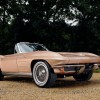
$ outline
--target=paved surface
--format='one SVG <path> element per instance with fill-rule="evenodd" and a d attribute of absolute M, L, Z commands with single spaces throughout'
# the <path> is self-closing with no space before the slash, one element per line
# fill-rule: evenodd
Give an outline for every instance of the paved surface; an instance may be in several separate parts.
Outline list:
<path fill-rule="evenodd" d="M 91 80 L 87 82 L 83 82 L 81 83 L 76 81 L 71 77 L 65 78 L 67 79 L 59 80 L 57 81 L 54 87 L 50 88 L 41 88 L 37 87 L 31 79 L 25 78 L 12 78 L 6 77 L 4 81 L 0 81 L 0 100 L 100 100 L 100 73 L 94 73 L 94 74 Z"/>

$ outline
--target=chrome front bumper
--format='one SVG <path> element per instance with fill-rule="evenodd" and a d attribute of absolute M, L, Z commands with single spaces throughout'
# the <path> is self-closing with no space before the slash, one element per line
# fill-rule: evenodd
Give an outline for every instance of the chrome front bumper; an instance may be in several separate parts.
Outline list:
<path fill-rule="evenodd" d="M 58 74 L 72 74 L 76 73 L 80 74 L 81 73 L 85 71 L 83 70 L 87 69 L 87 66 L 84 64 L 77 64 L 75 65 L 68 65 L 56 66 L 53 68 L 55 73 Z M 92 68 L 95 69 L 99 69 L 100 64 L 93 64 L 92 67 L 91 65 L 89 69 L 91 70 Z"/>

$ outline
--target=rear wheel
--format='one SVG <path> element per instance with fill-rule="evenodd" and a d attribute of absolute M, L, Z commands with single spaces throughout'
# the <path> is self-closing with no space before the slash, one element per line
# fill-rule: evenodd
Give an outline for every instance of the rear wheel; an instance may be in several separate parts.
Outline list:
<path fill-rule="evenodd" d="M 86 81 L 90 80 L 93 74 L 93 70 L 89 70 L 89 71 L 79 74 L 76 74 L 73 76 L 75 80 L 80 81 Z"/>
<path fill-rule="evenodd" d="M 57 76 L 50 67 L 50 65 L 46 62 L 40 61 L 36 63 L 33 68 L 33 78 L 36 85 L 40 87 L 51 87 L 53 84 L 54 86 L 54 84 L 56 80 Z"/>

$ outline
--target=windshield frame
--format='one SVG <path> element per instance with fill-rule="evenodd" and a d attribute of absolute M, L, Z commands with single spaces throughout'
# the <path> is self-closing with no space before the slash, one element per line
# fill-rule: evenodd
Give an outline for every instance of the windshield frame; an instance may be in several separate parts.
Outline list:
<path fill-rule="evenodd" d="M 39 43 L 20 42 L 20 43 L 18 43 L 15 45 L 15 50 L 17 53 L 28 53 L 28 52 L 34 52 L 34 51 L 50 51 L 43 44 L 39 44 Z M 41 48 L 41 50 L 39 50 L 36 48 L 38 46 Z M 34 50 L 33 49 L 34 48 Z M 30 46 L 29 46 L 30 45 Z M 33 47 L 32 46 L 33 46 Z M 36 47 L 35 47 L 36 46 Z"/>

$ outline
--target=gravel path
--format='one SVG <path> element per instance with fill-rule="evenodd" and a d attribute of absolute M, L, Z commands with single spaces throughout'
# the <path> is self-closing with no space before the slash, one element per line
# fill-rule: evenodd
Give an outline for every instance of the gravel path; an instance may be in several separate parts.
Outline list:
<path fill-rule="evenodd" d="M 83 82 L 81 83 L 76 81 L 71 77 L 69 77 L 65 79 L 61 80 L 57 80 L 56 85 L 51 88 L 40 88 L 36 86 L 32 80 L 33 79 L 23 78 L 13 78 L 9 77 L 5 78 L 5 80 L 4 81 L 0 81 L 0 100 L 100 100 L 100 73 L 94 73 L 94 74 L 91 80 L 87 82 Z"/>

